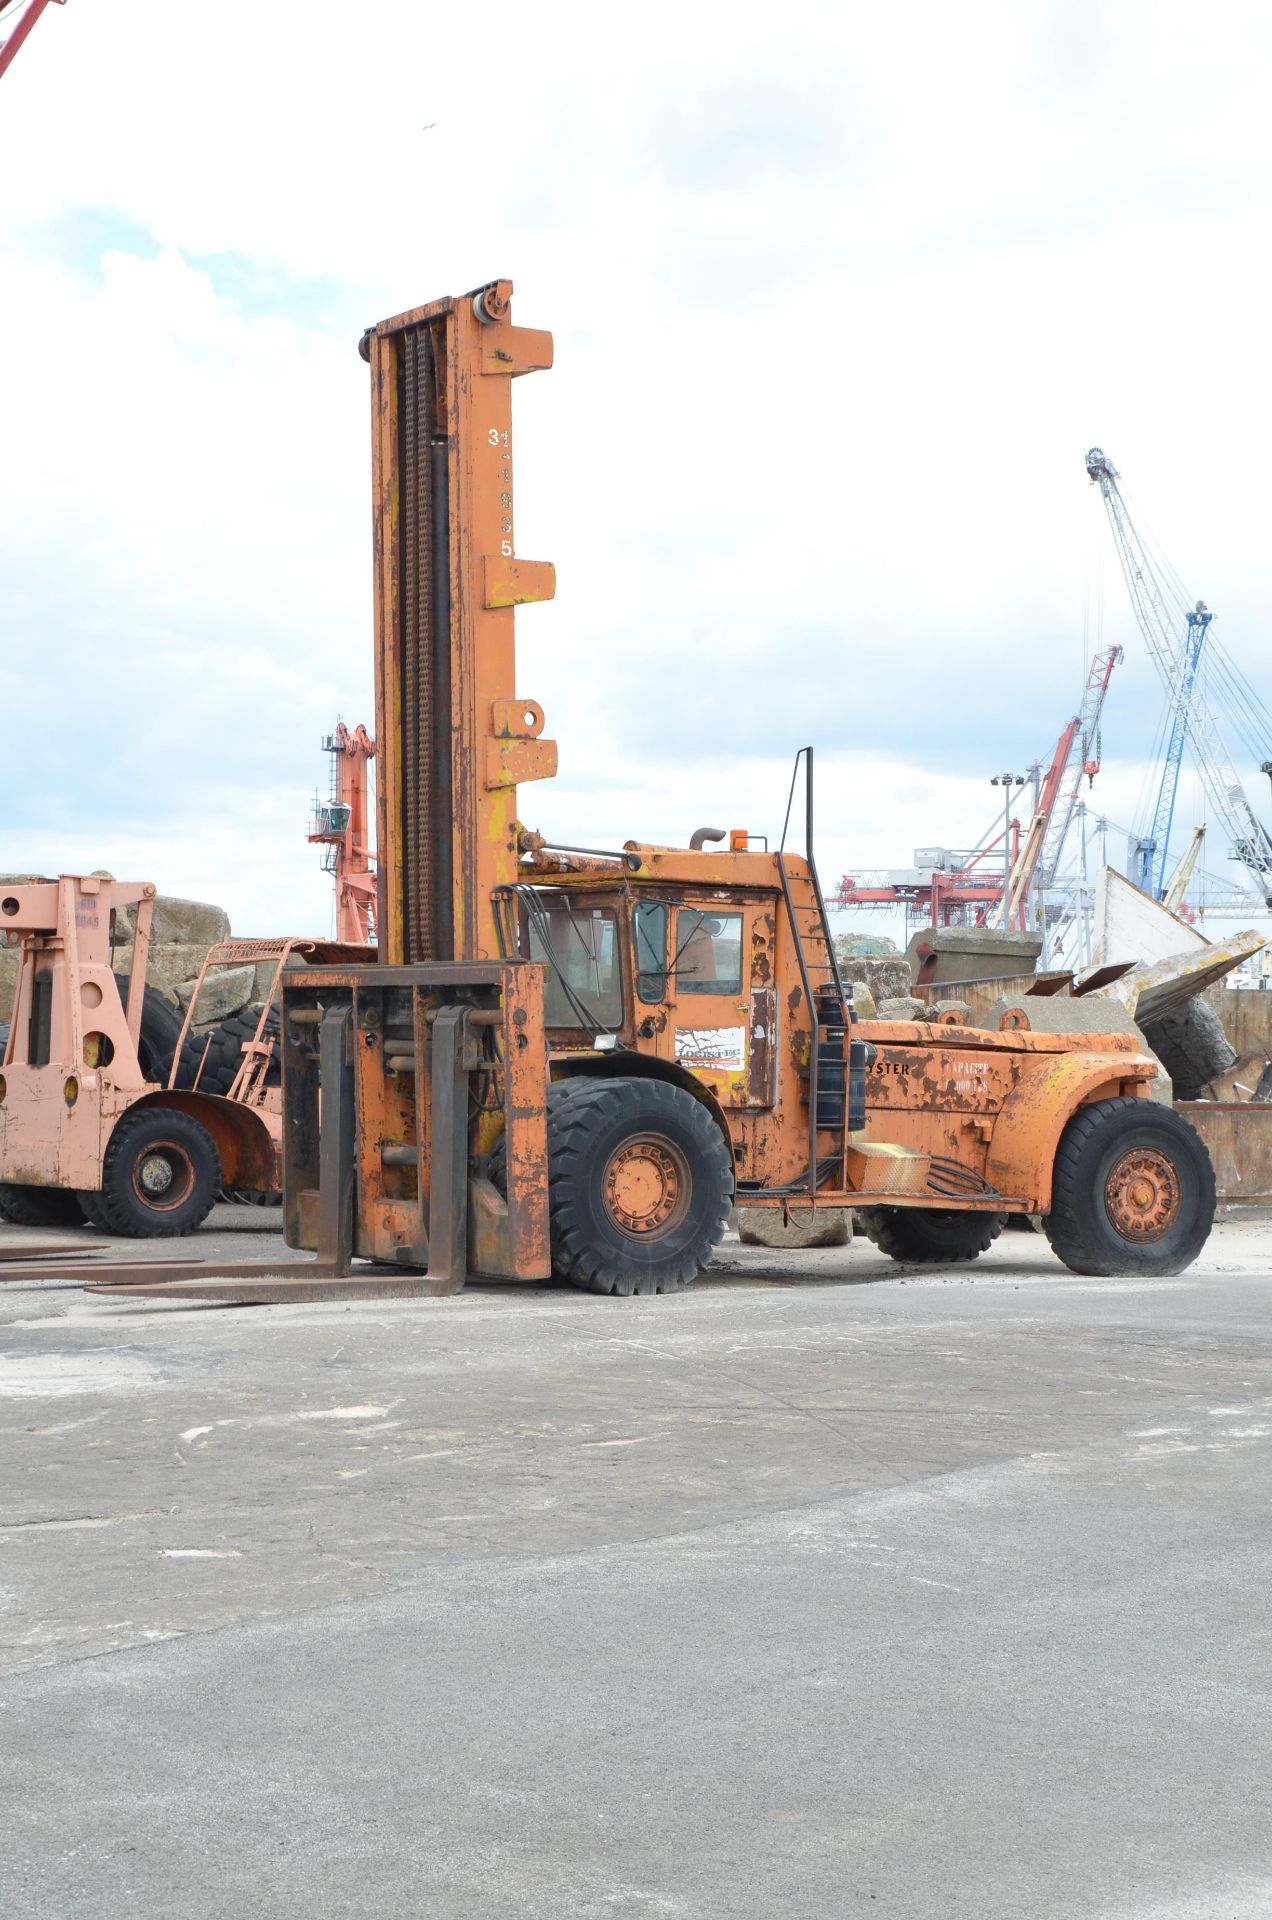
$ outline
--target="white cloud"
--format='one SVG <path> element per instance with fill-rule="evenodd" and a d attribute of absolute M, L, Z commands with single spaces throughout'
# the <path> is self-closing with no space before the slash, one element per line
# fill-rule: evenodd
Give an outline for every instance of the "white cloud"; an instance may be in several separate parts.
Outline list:
<path fill-rule="evenodd" d="M 578 819 L 605 821 L 608 836 L 681 834 L 711 814 L 771 821 L 796 746 L 823 748 L 822 857 L 827 867 L 904 864 L 918 841 L 972 839 L 991 815 L 989 772 L 1043 755 L 1077 700 L 1103 572 L 1104 631 L 1128 644 L 1105 724 L 1106 762 L 1149 752 L 1158 701 L 1079 459 L 1099 439 L 1253 679 L 1268 672 L 1268 396 L 1260 379 L 1268 173 L 1263 92 L 1272 22 L 1253 4 L 1225 9 L 1223 27 L 1181 3 L 1020 7 L 646 6 L 637 17 L 493 4 L 477 19 L 386 0 L 373 12 L 277 0 L 240 31 L 207 14 L 136 0 L 125 8 L 49 10 L 1 85 L 4 446 L 0 469 L 0 706 L 9 730 L 10 794 L 0 865 L 104 864 L 232 901 L 243 932 L 327 926 L 328 892 L 302 828 L 332 717 L 370 718 L 369 486 L 361 324 L 438 293 L 511 272 L 521 320 L 555 330 L 557 367 L 517 386 L 520 550 L 558 562 L 559 601 L 520 620 L 521 690 L 542 700 L 561 747 L 561 780 L 524 798 L 527 816 L 579 840 Z"/>

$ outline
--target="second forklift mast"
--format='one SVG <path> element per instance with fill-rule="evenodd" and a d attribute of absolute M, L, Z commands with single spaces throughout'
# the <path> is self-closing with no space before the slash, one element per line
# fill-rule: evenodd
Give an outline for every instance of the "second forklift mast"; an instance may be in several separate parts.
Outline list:
<path fill-rule="evenodd" d="M 511 283 L 503 279 L 462 297 L 439 300 L 381 323 L 364 334 L 361 350 L 372 368 L 376 727 L 378 767 L 379 956 L 388 965 L 491 959 L 499 953 L 493 903 L 496 890 L 516 881 L 518 861 L 517 783 L 556 773 L 556 743 L 543 738 L 543 708 L 516 692 L 513 624 L 516 605 L 553 598 L 553 566 L 515 557 L 511 377 L 552 366 L 552 335 L 511 324 Z"/>

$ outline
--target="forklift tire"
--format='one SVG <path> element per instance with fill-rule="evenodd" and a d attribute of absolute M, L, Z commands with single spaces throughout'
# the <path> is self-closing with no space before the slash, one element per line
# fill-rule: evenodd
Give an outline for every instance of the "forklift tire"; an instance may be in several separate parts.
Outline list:
<path fill-rule="evenodd" d="M 548 1202 L 554 1272 L 574 1286 L 597 1293 L 625 1296 L 676 1291 L 694 1280 L 724 1233 L 734 1189 L 731 1157 L 721 1129 L 707 1108 L 685 1089 L 653 1078 L 619 1077 L 578 1081 L 548 1106 Z"/>
<path fill-rule="evenodd" d="M 925 1263 L 949 1263 L 973 1260 L 989 1248 L 1002 1231 L 1008 1217 L 1005 1213 L 914 1208 L 862 1208 L 854 1210 L 854 1226 L 860 1226 L 878 1249 L 898 1262 Z"/>
<path fill-rule="evenodd" d="M 197 1074 L 199 1092 L 226 1095 L 243 1064 L 243 1046 L 254 1039 L 261 1011 L 258 1006 L 243 1009 L 220 1023 L 211 1033 L 190 1033 L 183 1046 L 176 1084 L 178 1088 L 193 1088 Z M 281 1084 L 281 1024 L 278 1008 L 271 1008 L 266 1018 L 261 1040 L 275 1042 L 275 1049 L 266 1069 L 264 1085 L 276 1087 Z"/>
<path fill-rule="evenodd" d="M 85 1197 L 92 1222 L 104 1230 L 127 1237 L 171 1237 L 189 1233 L 203 1223 L 216 1199 L 222 1181 L 218 1151 L 211 1135 L 197 1118 L 175 1109 L 148 1107 L 127 1111 L 115 1126 L 104 1156 L 101 1191 Z"/>
<path fill-rule="evenodd" d="M 1135 1098 L 1113 1098 L 1080 1108 L 1062 1133 L 1053 1171 L 1052 1207 L 1044 1227 L 1053 1250 L 1070 1270 L 1083 1275 L 1164 1276 L 1184 1271 L 1198 1257 L 1213 1224 L 1216 1196 L 1215 1176 L 1207 1148 L 1193 1127 L 1170 1106 Z"/>
<path fill-rule="evenodd" d="M 30 1227 L 62 1227 L 83 1225 L 85 1215 L 75 1192 L 69 1189 L 2 1183 L 0 1187 L 0 1216 L 18 1225 Z"/>

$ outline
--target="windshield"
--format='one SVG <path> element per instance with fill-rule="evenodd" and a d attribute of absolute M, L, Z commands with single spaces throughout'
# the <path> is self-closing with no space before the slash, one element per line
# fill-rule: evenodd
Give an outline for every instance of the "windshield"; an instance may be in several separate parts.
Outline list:
<path fill-rule="evenodd" d="M 528 956 L 545 964 L 545 1022 L 548 1027 L 616 1029 L 622 1021 L 622 983 L 617 918 L 612 910 L 594 907 L 572 907 L 564 903 L 541 900 L 528 917 Z"/>

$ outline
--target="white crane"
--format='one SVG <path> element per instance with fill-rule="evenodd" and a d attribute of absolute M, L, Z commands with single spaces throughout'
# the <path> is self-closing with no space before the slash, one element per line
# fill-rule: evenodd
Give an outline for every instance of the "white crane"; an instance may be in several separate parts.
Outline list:
<path fill-rule="evenodd" d="M 1188 740 L 1216 817 L 1231 840 L 1230 852 L 1249 872 L 1265 905 L 1272 908 L 1272 839 L 1254 811 L 1197 672 L 1205 645 L 1208 668 L 1229 712 L 1264 771 L 1272 760 L 1272 718 L 1231 660 L 1209 636 L 1211 614 L 1201 601 L 1190 607 L 1181 590 L 1152 559 L 1129 514 L 1118 485 L 1119 473 L 1100 447 L 1093 447 L 1086 454 L 1086 470 L 1102 495 L 1135 615 L 1170 703 L 1170 732 L 1154 820 L 1142 850 L 1139 881 L 1160 895 L 1167 866 L 1169 829 L 1184 746 Z"/>

